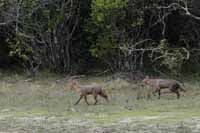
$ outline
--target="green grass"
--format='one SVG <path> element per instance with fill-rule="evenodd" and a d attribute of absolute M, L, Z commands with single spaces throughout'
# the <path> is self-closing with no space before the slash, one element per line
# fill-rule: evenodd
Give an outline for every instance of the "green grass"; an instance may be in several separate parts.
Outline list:
<path fill-rule="evenodd" d="M 64 129 L 71 127 L 70 120 L 75 122 L 74 128 L 78 127 L 86 130 L 85 126 L 90 128 L 99 127 L 108 127 L 112 128 L 113 125 L 121 130 L 131 128 L 131 125 L 139 125 L 133 127 L 138 130 L 140 124 L 146 125 L 153 124 L 153 125 L 160 124 L 164 124 L 166 127 L 183 123 L 192 119 L 200 120 L 200 110 L 199 112 L 200 104 L 200 83 L 195 79 L 185 81 L 185 85 L 187 88 L 187 93 L 178 100 L 174 94 L 163 94 L 159 100 L 151 95 L 151 89 L 147 87 L 142 88 L 138 85 L 122 80 L 106 80 L 110 77 L 91 77 L 88 79 L 83 79 L 79 82 L 82 84 L 89 84 L 95 82 L 102 84 L 108 93 L 110 101 L 108 104 L 104 99 L 99 98 L 99 103 L 95 106 L 93 105 L 87 106 L 83 100 L 76 106 L 73 105 L 78 98 L 77 94 L 68 88 L 66 79 L 61 79 L 62 77 L 58 75 L 40 75 L 28 81 L 25 76 L 15 74 L 7 75 L 3 74 L 0 79 L 0 131 L 10 131 L 7 129 L 12 129 L 15 131 L 21 131 L 21 127 L 24 129 L 32 129 L 32 131 L 50 131 L 54 124 L 57 123 L 56 131 L 62 127 Z M 90 96 L 88 100 L 91 104 L 94 102 L 92 97 Z M 30 122 L 28 125 L 22 120 L 27 118 Z M 84 124 L 85 121 L 91 124 Z M 40 116 L 45 119 L 40 120 Z M 76 120 L 80 120 L 82 122 L 76 122 Z M 43 129 L 36 130 L 41 127 Z"/>

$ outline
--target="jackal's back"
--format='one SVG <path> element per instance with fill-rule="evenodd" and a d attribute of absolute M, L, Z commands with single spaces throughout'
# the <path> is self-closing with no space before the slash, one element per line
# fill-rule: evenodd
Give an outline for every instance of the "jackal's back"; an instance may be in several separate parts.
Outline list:
<path fill-rule="evenodd" d="M 166 88 L 174 86 L 178 86 L 179 88 L 180 84 L 178 81 L 170 79 L 151 79 L 147 78 L 143 80 L 144 83 L 153 87 L 158 88 L 156 87 L 162 88 Z"/>
<path fill-rule="evenodd" d="M 102 87 L 99 85 L 86 85 L 88 86 L 84 85 L 86 86 L 80 86 L 80 89 L 82 93 L 90 94 L 94 93 L 98 93 L 102 92 Z"/>
<path fill-rule="evenodd" d="M 175 86 L 179 87 L 180 86 L 178 81 L 169 79 L 155 79 L 157 84 L 155 84 L 161 88 L 166 88 Z"/>

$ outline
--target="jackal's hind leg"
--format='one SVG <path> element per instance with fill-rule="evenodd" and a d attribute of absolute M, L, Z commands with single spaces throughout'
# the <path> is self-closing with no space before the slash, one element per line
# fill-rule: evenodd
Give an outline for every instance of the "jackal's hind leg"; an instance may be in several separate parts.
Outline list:
<path fill-rule="evenodd" d="M 159 88 L 158 93 L 158 99 L 160 99 L 161 94 L 161 90 Z"/>
<path fill-rule="evenodd" d="M 178 90 L 176 91 L 175 92 L 177 96 L 177 100 L 178 99 L 180 98 L 180 94 Z"/>
<path fill-rule="evenodd" d="M 84 96 L 85 101 L 87 104 L 88 106 L 89 104 L 87 100 L 87 96 Z"/>
<path fill-rule="evenodd" d="M 105 93 L 101 92 L 103 93 L 98 94 L 103 98 L 108 102 L 109 102 L 108 97 Z"/>
<path fill-rule="evenodd" d="M 96 105 L 98 101 L 97 98 L 98 95 L 94 94 L 94 101 L 95 99 L 94 105 Z"/>
<path fill-rule="evenodd" d="M 169 89 L 177 95 L 177 99 L 181 98 L 180 97 L 179 88 L 179 86 L 173 86 Z"/>

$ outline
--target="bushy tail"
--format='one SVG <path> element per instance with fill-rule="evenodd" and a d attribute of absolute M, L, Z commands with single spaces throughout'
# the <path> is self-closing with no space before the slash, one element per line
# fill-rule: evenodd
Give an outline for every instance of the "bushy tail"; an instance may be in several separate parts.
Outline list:
<path fill-rule="evenodd" d="M 108 97 L 104 89 L 102 89 L 102 91 L 100 95 L 101 96 L 104 98 L 105 98 L 105 99 L 108 103 L 109 101 Z"/>
<path fill-rule="evenodd" d="M 186 92 L 186 90 L 182 88 L 185 88 L 185 86 L 183 82 L 179 82 L 179 87 L 180 85 L 179 89 L 180 91 L 185 92 Z"/>

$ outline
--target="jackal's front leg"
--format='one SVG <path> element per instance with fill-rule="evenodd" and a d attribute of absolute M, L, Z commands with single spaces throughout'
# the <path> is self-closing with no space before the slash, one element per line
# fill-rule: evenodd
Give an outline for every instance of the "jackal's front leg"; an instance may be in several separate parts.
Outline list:
<path fill-rule="evenodd" d="M 153 92 L 153 95 L 156 96 L 155 94 L 158 92 L 158 99 L 160 99 L 161 92 L 160 88 L 156 88 Z"/>
<path fill-rule="evenodd" d="M 154 95 L 152 96 L 156 96 L 156 92 L 158 92 L 157 88 L 156 90 L 155 88 L 152 93 Z"/>
<path fill-rule="evenodd" d="M 80 97 L 74 105 L 77 105 L 80 101 L 82 99 L 83 95 L 80 96 Z"/>

